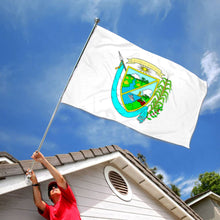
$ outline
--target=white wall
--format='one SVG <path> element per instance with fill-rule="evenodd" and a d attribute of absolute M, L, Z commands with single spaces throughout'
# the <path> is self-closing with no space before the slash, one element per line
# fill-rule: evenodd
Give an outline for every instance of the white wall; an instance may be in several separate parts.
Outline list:
<path fill-rule="evenodd" d="M 27 187 L 27 188 L 2 195 L 0 197 L 0 219 L 3 220 L 28 220 L 32 219 L 35 220 L 42 219 L 37 212 L 33 202 L 32 191 L 31 187 Z"/>

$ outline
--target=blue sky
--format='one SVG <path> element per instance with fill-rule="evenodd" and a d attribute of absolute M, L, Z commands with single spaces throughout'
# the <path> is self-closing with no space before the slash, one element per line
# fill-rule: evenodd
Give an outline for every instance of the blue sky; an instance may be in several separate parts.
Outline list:
<path fill-rule="evenodd" d="M 165 178 L 165 183 L 175 183 L 181 190 L 183 199 L 188 198 L 194 183 L 200 174 L 210 170 L 220 173 L 219 157 L 220 99 L 220 13 L 220 2 L 216 0 L 211 1 L 205 0 L 182 1 L 166 0 L 141 0 L 137 1 L 127 0 L 108 0 L 48 1 L 38 0 L 34 1 L 22 0 L 2 0 L 0 6 L 0 104 L 0 150 L 8 152 L 18 159 L 29 159 L 33 151 L 37 149 L 50 118 L 94 23 L 94 18 L 98 16 L 101 20 L 99 25 L 121 36 L 144 49 L 178 63 L 208 82 L 208 93 L 204 101 L 196 128 L 191 141 L 191 148 L 189 149 L 157 140 L 140 134 L 115 122 L 101 119 L 75 108 L 61 104 L 50 129 L 42 148 L 42 151 L 46 156 L 115 144 L 130 151 L 135 155 L 140 152 L 145 155 L 150 168 L 156 165 Z"/>

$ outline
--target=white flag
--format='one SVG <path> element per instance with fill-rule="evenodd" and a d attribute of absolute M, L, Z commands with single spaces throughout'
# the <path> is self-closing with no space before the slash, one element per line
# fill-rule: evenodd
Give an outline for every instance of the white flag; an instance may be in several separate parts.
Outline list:
<path fill-rule="evenodd" d="M 172 143 L 188 147 L 198 119 L 200 108 L 207 91 L 207 86 L 206 82 L 200 79 L 195 75 L 176 63 L 144 50 L 113 33 L 99 26 L 97 26 L 66 89 L 63 95 L 61 102 L 84 110 L 96 116 L 113 120 L 123 124 L 143 134 Z"/>

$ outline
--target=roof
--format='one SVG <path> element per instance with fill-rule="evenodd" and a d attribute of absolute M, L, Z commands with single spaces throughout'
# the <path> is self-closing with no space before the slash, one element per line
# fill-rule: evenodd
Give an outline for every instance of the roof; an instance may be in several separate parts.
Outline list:
<path fill-rule="evenodd" d="M 158 178 L 145 166 L 130 152 L 122 149 L 116 145 L 110 145 L 103 147 L 99 148 L 95 148 L 87 150 L 82 150 L 78 152 L 71 152 L 67 154 L 60 154 L 50 157 L 46 157 L 49 162 L 54 166 L 64 175 L 68 173 L 88 167 L 102 162 L 111 161 L 112 164 L 118 167 L 123 170 L 126 174 L 136 181 L 140 186 L 146 190 L 155 198 L 167 208 L 175 215 L 182 219 L 201 219 L 201 217 L 196 213 L 179 197 L 167 186 Z M 0 164 L 0 187 L 2 192 L 0 194 L 3 194 L 14 190 L 19 188 L 23 188 L 28 185 L 24 183 L 24 176 L 25 172 L 32 164 L 33 160 L 23 160 L 15 162 L 14 164 Z M 35 163 L 34 170 L 41 172 L 45 172 L 45 168 L 39 163 Z M 45 181 L 48 175 L 42 175 L 39 179 L 38 177 L 39 182 Z M 15 181 L 14 176 L 17 176 L 16 184 L 12 185 Z"/>
<path fill-rule="evenodd" d="M 208 197 L 220 202 L 220 196 L 209 190 L 207 191 L 206 191 L 196 195 L 196 196 L 190 198 L 185 201 L 189 206 L 190 206 L 199 202 L 204 199 L 208 198 Z"/>

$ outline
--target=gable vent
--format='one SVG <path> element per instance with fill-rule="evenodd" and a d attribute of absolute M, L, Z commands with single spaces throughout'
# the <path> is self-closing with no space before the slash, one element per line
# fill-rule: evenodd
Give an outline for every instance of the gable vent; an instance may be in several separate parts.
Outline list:
<path fill-rule="evenodd" d="M 128 192 L 128 188 L 126 183 L 123 179 L 118 173 L 114 171 L 110 171 L 109 174 L 109 178 L 112 184 L 118 192 L 124 195 L 126 195 Z"/>
<path fill-rule="evenodd" d="M 104 172 L 105 178 L 109 186 L 114 193 L 120 198 L 126 201 L 130 201 L 132 197 L 132 193 L 128 183 L 124 176 L 115 168 L 111 166 L 106 166 L 104 170 Z"/>

